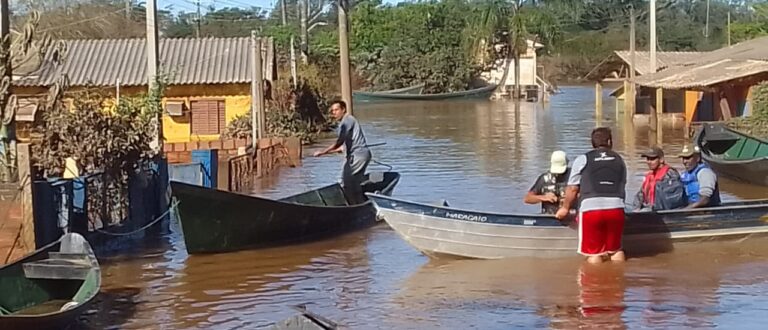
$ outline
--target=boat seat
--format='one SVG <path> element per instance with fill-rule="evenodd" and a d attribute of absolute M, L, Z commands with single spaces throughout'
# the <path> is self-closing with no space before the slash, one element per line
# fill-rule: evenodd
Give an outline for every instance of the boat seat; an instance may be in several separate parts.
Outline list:
<path fill-rule="evenodd" d="M 23 263 L 25 277 L 29 279 L 61 279 L 84 280 L 92 269 L 94 267 L 86 254 L 66 253 L 49 253 L 49 258 L 37 261 Z"/>

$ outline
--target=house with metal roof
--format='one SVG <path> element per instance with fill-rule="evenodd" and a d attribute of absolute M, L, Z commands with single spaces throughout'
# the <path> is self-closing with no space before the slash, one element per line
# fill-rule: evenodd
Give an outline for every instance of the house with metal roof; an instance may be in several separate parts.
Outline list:
<path fill-rule="evenodd" d="M 678 64 L 666 70 L 636 78 L 637 85 L 647 88 L 661 88 L 665 90 L 684 90 L 693 91 L 696 95 L 696 105 L 686 109 L 686 119 L 690 122 L 728 119 L 737 116 L 744 116 L 749 114 L 752 87 L 763 81 L 768 80 L 768 36 L 750 40 L 709 52 Z"/>
<path fill-rule="evenodd" d="M 251 48 L 250 37 L 238 38 L 193 38 L 159 39 L 159 50 L 160 73 L 166 76 L 168 83 L 163 100 L 165 111 L 163 122 L 164 135 L 167 142 L 182 142 L 218 140 L 222 131 L 234 117 L 251 112 Z M 53 58 L 43 58 L 36 69 L 14 78 L 12 90 L 19 101 L 19 119 L 33 121 L 37 110 L 35 99 L 39 97 L 63 75 L 67 76 L 71 92 L 90 88 L 98 88 L 115 96 L 139 94 L 147 90 L 147 73 L 146 40 L 142 39 L 106 39 L 66 40 L 66 49 L 63 61 L 56 65 Z M 264 79 L 271 81 L 277 78 L 273 42 L 269 38 L 262 50 Z M 19 138 L 23 138 L 21 131 Z"/>
<path fill-rule="evenodd" d="M 586 75 L 587 79 L 595 81 L 600 85 L 604 83 L 623 83 L 611 91 L 609 95 L 615 98 L 616 113 L 623 112 L 627 98 L 626 90 L 628 89 L 632 59 L 630 51 L 622 50 L 616 51 L 601 62 Z M 684 90 L 678 91 L 664 91 L 663 96 L 663 102 L 662 106 L 663 112 L 661 119 L 664 124 L 670 126 L 681 126 L 684 122 L 684 109 L 694 104 L 696 93 L 689 93 Z M 641 86 L 636 89 L 634 124 L 644 125 L 648 124 L 650 111 L 655 111 L 656 105 L 655 89 Z M 656 67 L 658 73 L 670 68 L 702 56 L 705 52 L 688 52 L 670 51 L 670 52 L 656 52 Z M 651 74 L 650 62 L 650 51 L 635 51 L 634 66 L 636 78 Z"/>

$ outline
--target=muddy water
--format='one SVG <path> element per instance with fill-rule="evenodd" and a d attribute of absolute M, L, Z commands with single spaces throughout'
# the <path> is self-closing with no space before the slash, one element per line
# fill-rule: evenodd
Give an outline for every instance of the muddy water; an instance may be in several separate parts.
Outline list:
<path fill-rule="evenodd" d="M 290 306 L 300 304 L 351 329 L 394 328 L 419 329 L 438 328 L 460 329 L 557 328 L 669 328 L 692 327 L 758 328 L 768 319 L 768 252 L 763 241 L 755 240 L 733 243 L 708 243 L 652 258 L 635 258 L 622 266 L 588 267 L 577 258 L 542 261 L 524 258 L 499 261 L 457 260 L 429 260 L 404 242 L 384 224 L 371 229 L 331 240 L 281 248 L 202 256 L 187 256 L 178 228 L 124 257 L 104 260 L 104 292 L 100 300 L 101 313 L 89 316 L 84 325 L 91 328 L 152 329 L 246 329 L 264 327 L 294 314 Z M 483 102 L 417 103 L 357 106 L 356 111 L 371 144 L 386 141 L 386 145 L 374 148 L 374 159 L 392 166 L 404 176 L 393 194 L 402 198 L 431 202 L 447 199 L 452 205 L 494 211 L 537 211 L 537 206 L 523 205 L 521 199 L 538 174 L 546 169 L 550 152 L 562 148 L 572 157 L 589 149 L 588 133 L 595 125 L 592 113 L 592 89 L 570 86 L 547 106 L 523 104 L 517 112 L 512 104 Z M 301 168 L 288 169 L 257 184 L 252 193 L 277 198 L 338 181 L 341 158 L 330 156 L 320 158 L 305 158 Z M 625 156 L 631 174 L 629 191 L 638 188 L 645 166 L 637 154 L 649 145 L 645 127 L 628 127 L 615 121 L 609 98 L 603 124 L 613 127 L 616 148 Z M 768 195 L 767 189 L 722 180 L 723 199 L 759 198 Z M 674 155 L 685 140 L 681 131 L 665 132 L 664 144 L 668 154 Z M 679 167 L 679 160 L 669 156 L 669 162 Z M 381 165 L 372 165 L 371 170 L 386 168 Z"/>

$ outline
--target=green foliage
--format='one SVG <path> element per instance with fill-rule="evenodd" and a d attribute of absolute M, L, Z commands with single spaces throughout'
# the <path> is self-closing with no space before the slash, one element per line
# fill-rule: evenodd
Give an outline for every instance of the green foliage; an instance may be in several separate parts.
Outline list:
<path fill-rule="evenodd" d="M 267 109 L 266 123 L 268 135 L 277 137 L 294 136 L 299 137 L 303 143 L 311 143 L 315 141 L 320 133 L 329 127 L 326 114 L 328 102 L 325 96 L 315 84 L 320 80 L 309 81 L 305 80 L 300 80 L 295 88 L 286 80 L 280 80 L 272 90 L 272 98 L 266 103 Z M 252 123 L 250 114 L 245 114 L 234 118 L 224 130 L 223 135 L 230 138 L 244 138 L 252 134 Z"/>
<path fill-rule="evenodd" d="M 753 91 L 752 112 L 750 116 L 742 118 L 735 118 L 728 123 L 731 127 L 749 134 L 760 137 L 764 139 L 768 139 L 768 80 L 754 87 Z"/>

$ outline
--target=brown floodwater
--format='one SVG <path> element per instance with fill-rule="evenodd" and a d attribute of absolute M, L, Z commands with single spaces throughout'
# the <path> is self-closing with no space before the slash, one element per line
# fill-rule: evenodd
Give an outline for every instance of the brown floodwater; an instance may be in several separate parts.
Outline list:
<path fill-rule="evenodd" d="M 144 245 L 122 256 L 102 259 L 104 287 L 94 312 L 81 323 L 83 327 L 97 329 L 248 329 L 265 327 L 295 314 L 291 306 L 305 303 L 308 309 L 353 329 L 417 329 L 600 328 L 677 328 L 688 327 L 761 328 L 768 319 L 768 251 L 765 240 L 707 243 L 648 258 L 633 258 L 623 265 L 587 266 L 577 257 L 551 260 L 515 259 L 493 261 L 475 260 L 430 260 L 403 241 L 385 224 L 338 238 L 294 246 L 212 255 L 188 256 L 177 224 L 172 222 L 170 234 L 148 239 Z M 522 204 L 522 198 L 539 173 L 546 170 L 552 150 L 565 149 L 571 159 L 589 149 L 589 132 L 595 125 L 591 87 L 566 87 L 546 105 L 522 104 L 517 112 L 512 103 L 463 101 L 438 103 L 402 103 L 355 106 L 356 116 L 360 119 L 370 144 L 386 141 L 386 145 L 373 148 L 374 158 L 403 174 L 393 196 L 424 202 L 447 200 L 454 206 L 496 211 L 538 211 L 538 206 Z M 319 158 L 306 157 L 302 167 L 282 169 L 277 175 L 258 181 L 252 192 L 259 196 L 282 197 L 338 181 L 341 159 L 338 155 Z M 628 190 L 637 190 L 646 166 L 637 154 L 648 146 L 648 130 L 643 127 L 627 126 L 614 120 L 613 101 L 606 96 L 603 124 L 614 128 L 615 148 L 624 155 L 631 174 Z M 721 189 L 725 200 L 768 197 L 766 188 L 722 180 Z M 670 163 L 679 168 L 680 161 L 673 157 L 686 139 L 681 131 L 667 130 L 663 143 Z M 368 170 L 386 169 L 374 164 Z M 306 148 L 303 154 L 311 155 L 313 148 Z"/>

